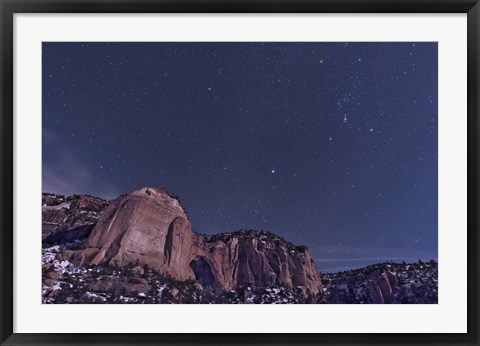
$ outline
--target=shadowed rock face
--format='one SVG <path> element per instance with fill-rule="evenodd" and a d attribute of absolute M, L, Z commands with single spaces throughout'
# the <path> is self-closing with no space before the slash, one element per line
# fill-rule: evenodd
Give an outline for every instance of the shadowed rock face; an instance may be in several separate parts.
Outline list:
<path fill-rule="evenodd" d="M 68 197 L 52 194 L 44 193 L 42 196 L 42 239 L 47 243 L 55 243 L 67 241 L 84 240 L 90 233 L 100 216 L 107 206 L 108 202 L 99 198 L 87 195 L 76 195 Z"/>
<path fill-rule="evenodd" d="M 322 292 L 322 285 L 319 274 L 305 247 L 298 247 L 271 233 L 247 230 L 210 236 L 194 233 L 184 210 L 176 197 L 161 188 L 144 188 L 129 194 L 123 195 L 110 202 L 88 237 L 83 250 L 72 253 L 70 259 L 79 265 L 107 263 L 114 266 L 123 266 L 133 263 L 146 265 L 155 270 L 169 275 L 178 280 L 195 279 L 211 289 L 229 290 L 247 284 L 256 286 L 285 285 L 292 287 L 300 286 L 306 295 L 317 295 Z"/>
<path fill-rule="evenodd" d="M 215 277 L 212 271 L 211 265 L 206 261 L 204 257 L 198 257 L 190 262 L 190 266 L 194 272 L 195 278 L 199 283 L 206 287 L 210 289 L 215 289 L 216 287 Z"/>

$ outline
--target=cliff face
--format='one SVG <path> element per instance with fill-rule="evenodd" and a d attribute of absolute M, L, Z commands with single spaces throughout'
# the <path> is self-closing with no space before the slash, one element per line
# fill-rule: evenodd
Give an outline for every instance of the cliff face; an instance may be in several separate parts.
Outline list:
<path fill-rule="evenodd" d="M 188 265 L 192 249 L 193 233 L 189 222 L 183 209 L 176 198 L 172 197 L 162 189 L 144 188 L 113 200 L 97 222 L 85 244 L 85 248 L 80 255 L 81 262 L 95 264 L 107 262 L 111 265 L 120 266 L 137 262 L 142 265 L 147 265 L 156 270 L 171 275 L 174 279 L 184 280 L 193 277 L 192 272 Z"/>
<path fill-rule="evenodd" d="M 59 195 L 43 193 L 42 197 L 42 239 L 48 243 L 53 243 L 65 241 L 72 241 L 85 239 L 93 228 L 100 216 L 109 203 L 99 198 L 87 195 L 76 195 L 68 197 Z"/>
<path fill-rule="evenodd" d="M 215 285 L 224 289 L 234 289 L 239 286 L 246 285 L 264 286 L 281 284 L 291 287 L 301 286 L 306 295 L 316 295 L 320 292 L 322 287 L 320 277 L 313 261 L 310 257 L 306 247 L 297 247 L 271 233 L 245 230 L 232 233 L 210 236 L 202 236 L 193 255 L 190 265 L 194 270 L 196 278 L 201 277 L 201 266 L 206 267 L 205 261 L 213 272 L 214 281 L 208 284 Z"/>
<path fill-rule="evenodd" d="M 281 238 L 267 232 L 245 231 L 210 236 L 194 233 L 183 208 L 175 196 L 160 188 L 145 188 L 112 200 L 92 230 L 82 250 L 70 253 L 70 260 L 78 265 L 107 263 L 111 265 L 120 267 L 130 264 L 148 265 L 148 267 L 179 280 L 195 279 L 205 287 L 215 290 L 229 290 L 245 285 L 263 286 L 274 285 L 282 285 L 301 288 L 305 295 L 317 295 L 322 292 L 322 283 L 318 272 L 305 247 L 297 247 Z"/>

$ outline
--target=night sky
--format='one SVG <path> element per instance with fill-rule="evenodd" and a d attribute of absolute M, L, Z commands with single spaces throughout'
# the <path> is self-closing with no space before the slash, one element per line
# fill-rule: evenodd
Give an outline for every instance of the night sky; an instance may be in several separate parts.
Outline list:
<path fill-rule="evenodd" d="M 297 244 L 307 245 L 320 270 L 333 271 L 389 260 L 409 262 L 437 258 L 437 43 L 356 43 L 43 43 L 43 178 L 43 191 L 65 194 L 91 194 L 108 199 L 147 186 L 163 186 L 180 197 L 195 231 L 212 234 L 245 228 L 271 231 Z"/>

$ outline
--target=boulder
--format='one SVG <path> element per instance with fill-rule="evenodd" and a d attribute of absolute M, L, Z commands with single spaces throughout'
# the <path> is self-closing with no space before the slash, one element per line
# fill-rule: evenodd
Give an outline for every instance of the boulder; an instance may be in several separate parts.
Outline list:
<path fill-rule="evenodd" d="M 136 277 L 140 277 L 144 275 L 144 269 L 140 266 L 136 266 L 130 270 L 131 274 Z"/>

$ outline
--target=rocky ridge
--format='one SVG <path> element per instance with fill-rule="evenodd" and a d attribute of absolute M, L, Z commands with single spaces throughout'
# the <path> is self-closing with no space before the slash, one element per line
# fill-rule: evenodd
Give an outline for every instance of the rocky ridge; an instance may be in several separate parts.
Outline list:
<path fill-rule="evenodd" d="M 45 244 L 55 244 L 67 241 L 83 240 L 87 237 L 108 205 L 108 202 L 100 198 L 88 195 L 76 195 L 65 197 L 66 196 L 49 193 L 44 193 L 42 196 L 42 239 Z"/>
<path fill-rule="evenodd" d="M 265 287 L 276 285 L 300 289 L 305 297 L 322 295 L 322 285 L 320 276 L 306 247 L 296 246 L 270 233 L 247 230 L 211 236 L 201 234 L 194 232 L 183 207 L 177 197 L 162 188 L 143 188 L 132 193 L 123 195 L 114 200 L 110 201 L 96 222 L 88 237 L 83 243 L 81 249 L 62 250 L 62 257 L 78 267 L 104 264 L 115 267 L 123 267 L 133 263 L 148 268 L 177 280 L 195 280 L 205 287 L 213 291 L 226 291 L 245 286 Z"/>
<path fill-rule="evenodd" d="M 42 194 L 43 243 L 42 256 L 42 299 L 43 303 L 230 303 L 286 304 L 293 303 L 373 304 L 438 303 L 438 265 L 436 261 L 412 263 L 381 263 L 358 269 L 334 273 L 324 273 L 321 278 L 305 246 L 297 246 L 270 232 L 246 230 L 211 235 L 195 233 L 177 196 L 162 188 L 145 188 L 109 201 L 87 195 L 64 196 L 52 194 Z"/>
<path fill-rule="evenodd" d="M 322 303 L 344 304 L 436 304 L 438 300 L 438 262 L 431 260 L 427 262 L 409 263 L 397 263 L 389 262 L 372 265 L 363 268 L 333 273 L 323 273 L 322 278 L 324 294 L 322 298 Z"/>

